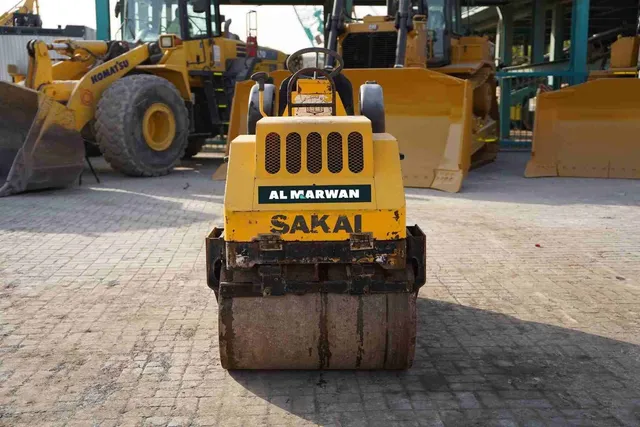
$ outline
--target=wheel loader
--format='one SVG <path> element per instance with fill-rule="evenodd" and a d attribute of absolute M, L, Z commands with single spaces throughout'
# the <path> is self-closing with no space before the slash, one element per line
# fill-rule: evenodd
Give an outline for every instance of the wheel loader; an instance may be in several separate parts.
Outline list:
<path fill-rule="evenodd" d="M 638 139 L 640 132 L 640 87 L 638 54 L 640 43 L 640 35 L 619 38 L 611 46 L 610 64 L 608 70 L 592 71 L 585 83 L 564 87 L 559 90 L 539 94 L 537 98 L 531 157 L 525 171 L 525 177 L 557 177 L 627 178 L 640 179 L 640 143 Z"/>
<path fill-rule="evenodd" d="M 27 74 L 20 84 L 0 83 L 0 196 L 38 189 L 62 187 L 73 183 L 84 167 L 85 141 L 93 142 L 115 170 L 131 176 L 156 176 L 169 173 L 185 154 L 195 155 L 207 137 L 225 133 L 235 81 L 248 79 L 252 72 L 282 70 L 286 58 L 284 53 L 260 47 L 255 57 L 247 56 L 245 43 L 221 36 L 220 19 L 217 0 L 124 0 L 118 3 L 117 10 L 122 13 L 122 40 L 108 41 L 58 40 L 52 43 L 35 40 L 28 43 L 29 66 Z M 66 56 L 67 60 L 52 63 L 50 51 Z"/>
<path fill-rule="evenodd" d="M 372 81 L 359 86 L 357 101 L 361 115 L 356 115 L 351 82 L 342 72 L 344 61 L 336 52 L 321 48 L 307 48 L 292 54 L 287 63 L 292 74 L 277 86 L 266 83 L 267 73 L 255 74 L 247 111 L 245 134 L 236 137 L 230 147 L 224 206 L 224 228 L 214 228 L 206 240 L 207 280 L 217 299 L 220 358 L 224 369 L 408 369 L 415 353 L 417 292 L 425 282 L 426 237 L 417 225 L 407 227 L 398 141 L 385 130 L 384 103 L 381 86 Z M 305 53 L 327 54 L 336 59 L 334 68 L 296 68 L 296 61 Z"/>

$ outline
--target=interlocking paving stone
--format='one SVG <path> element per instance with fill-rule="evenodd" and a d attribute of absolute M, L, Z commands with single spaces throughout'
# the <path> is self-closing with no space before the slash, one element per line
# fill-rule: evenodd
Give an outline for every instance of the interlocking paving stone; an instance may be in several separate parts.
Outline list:
<path fill-rule="evenodd" d="M 417 354 L 413 368 L 405 372 L 226 372 L 219 365 L 217 337 L 217 303 L 205 283 L 204 235 L 215 225 L 220 225 L 224 185 L 209 178 L 221 161 L 210 156 L 197 157 L 169 176 L 153 179 L 129 179 L 111 171 L 101 160 L 95 161 L 102 185 L 85 172 L 83 186 L 0 199 L 0 425 L 115 426 L 381 425 L 418 426 L 563 426 L 567 425 L 640 426 L 640 182 L 628 180 L 522 179 L 526 154 L 506 153 L 496 163 L 471 172 L 459 195 L 411 188 L 407 190 L 408 220 L 421 225 L 428 238 L 428 281 L 419 294 Z"/>

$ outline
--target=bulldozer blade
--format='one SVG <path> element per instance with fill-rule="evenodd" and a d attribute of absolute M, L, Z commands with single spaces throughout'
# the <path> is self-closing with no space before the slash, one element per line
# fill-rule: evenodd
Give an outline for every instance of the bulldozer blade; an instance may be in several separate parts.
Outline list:
<path fill-rule="evenodd" d="M 631 78 L 598 79 L 552 92 L 541 93 L 537 98 L 536 113 L 533 137 L 532 154 L 525 171 L 525 177 L 556 177 L 640 178 L 640 141 L 638 137 L 640 131 L 640 80 Z"/>
<path fill-rule="evenodd" d="M 222 367 L 228 369 L 409 369 L 414 359 L 416 336 L 416 293 L 395 293 L 354 295 L 334 293 L 308 293 L 303 295 L 289 295 L 273 297 L 226 297 L 221 295 L 219 299 L 219 342 Z"/>
<path fill-rule="evenodd" d="M 358 99 L 359 87 L 367 81 L 375 81 L 383 87 L 386 118 L 386 131 L 394 136 L 399 142 L 400 152 L 405 155 L 401 163 L 404 183 L 405 187 L 433 188 L 449 192 L 458 192 L 469 169 L 471 160 L 471 141 L 473 96 L 472 85 L 467 81 L 422 68 L 400 68 L 396 69 L 351 69 L 342 71 L 352 83 L 354 94 L 354 101 Z"/>
<path fill-rule="evenodd" d="M 34 190 L 63 187 L 73 183 L 82 171 L 84 166 L 84 144 L 80 133 L 76 131 L 73 113 L 64 106 L 43 94 L 23 87 L 0 81 L 0 197 Z"/>
<path fill-rule="evenodd" d="M 341 72 L 352 82 L 354 104 L 357 108 L 360 86 L 368 81 L 375 81 L 383 87 L 384 94 L 386 130 L 398 140 L 401 153 L 405 155 L 402 164 L 403 179 L 405 187 L 432 188 L 450 192 L 458 192 L 471 165 L 473 112 L 473 86 L 470 81 L 422 68 L 404 68 L 400 69 L 346 69 Z M 227 156 L 229 144 L 238 135 L 246 131 L 247 107 L 252 81 L 236 84 L 227 150 Z M 285 71 L 270 72 L 277 88 L 290 73 Z M 224 179 L 226 168 L 215 175 L 220 179 Z"/>

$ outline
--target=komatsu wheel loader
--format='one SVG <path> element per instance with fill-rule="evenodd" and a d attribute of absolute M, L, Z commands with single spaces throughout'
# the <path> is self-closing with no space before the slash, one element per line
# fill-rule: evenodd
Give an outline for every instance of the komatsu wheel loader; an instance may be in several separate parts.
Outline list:
<path fill-rule="evenodd" d="M 253 72 L 283 69 L 286 57 L 282 52 L 259 47 L 256 57 L 247 56 L 245 42 L 222 37 L 217 0 L 122 0 L 117 7 L 123 13 L 122 28 L 123 40 L 105 42 L 101 41 L 59 40 L 53 43 L 34 40 L 27 45 L 29 60 L 28 72 L 20 84 L 0 83 L 0 197 L 31 190 L 66 186 L 75 181 L 84 167 L 85 141 L 94 142 L 114 169 L 131 176 L 156 176 L 169 173 L 185 154 L 195 154 L 207 137 L 225 133 L 235 81 L 248 79 Z M 68 60 L 52 63 L 50 51 L 66 56 Z"/>
<path fill-rule="evenodd" d="M 354 115 L 351 81 L 341 72 L 344 62 L 336 52 L 321 48 L 307 48 L 293 54 L 286 63 L 293 73 L 277 87 L 266 83 L 266 72 L 255 75 L 246 117 L 248 133 L 238 136 L 231 145 L 224 203 L 224 228 L 215 228 L 206 239 L 208 284 L 218 300 L 219 349 L 222 366 L 227 369 L 406 369 L 411 366 L 415 349 L 417 292 L 425 282 L 426 237 L 417 225 L 406 227 L 406 211 L 398 143 L 392 135 L 386 133 L 382 87 L 374 82 L 363 83 L 357 92 L 361 115 Z M 333 56 L 338 64 L 333 68 L 296 68 L 295 61 L 309 51 Z M 278 103 L 274 93 L 280 92 Z"/>
<path fill-rule="evenodd" d="M 434 1 L 414 3 L 409 0 L 388 3 L 389 17 L 366 17 L 362 23 L 344 23 L 344 0 L 334 0 L 329 26 L 328 48 L 342 54 L 345 62 L 344 75 L 357 87 L 373 79 L 385 88 L 386 127 L 399 140 L 401 152 L 405 155 L 402 165 L 404 185 L 408 187 L 433 188 L 450 192 L 459 192 L 464 178 L 471 167 L 494 161 L 498 148 L 498 113 L 492 45 L 487 39 L 480 37 L 461 37 L 458 30 L 461 17 L 459 3 L 452 1 Z M 251 88 L 250 82 L 239 83 L 236 89 L 237 104 L 232 114 L 228 142 L 247 125 L 244 119 L 247 102 Z M 288 76 L 287 72 L 270 73 L 276 85 Z M 214 179 L 225 179 L 225 166 L 214 174 Z M 354 89 L 353 98 L 357 98 L 357 89 Z"/>

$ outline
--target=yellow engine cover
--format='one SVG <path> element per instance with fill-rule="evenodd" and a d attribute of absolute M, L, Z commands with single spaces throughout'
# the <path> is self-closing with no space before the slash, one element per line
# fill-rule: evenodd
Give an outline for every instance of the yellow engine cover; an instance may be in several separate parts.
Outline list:
<path fill-rule="evenodd" d="M 224 204 L 225 226 L 225 240 L 247 242 L 266 234 L 278 234 L 282 240 L 301 241 L 334 241 L 351 239 L 353 235 L 368 235 L 377 240 L 390 240 L 406 238 L 405 217 L 405 201 L 397 140 L 387 133 L 372 134 L 370 120 L 361 116 L 267 117 L 258 122 L 255 136 L 243 135 L 236 138 L 231 145 Z"/>

